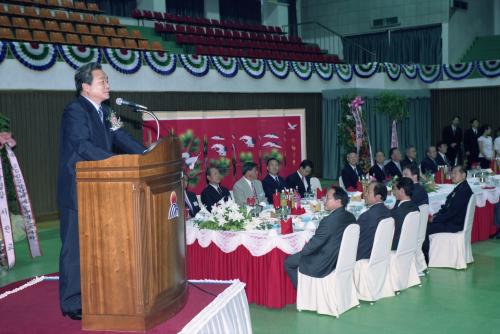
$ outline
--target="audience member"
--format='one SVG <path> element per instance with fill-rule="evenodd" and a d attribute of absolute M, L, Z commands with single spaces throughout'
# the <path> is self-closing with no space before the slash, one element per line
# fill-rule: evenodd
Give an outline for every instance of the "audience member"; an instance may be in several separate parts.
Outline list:
<path fill-rule="evenodd" d="M 496 131 L 496 137 L 494 141 L 494 151 L 495 157 L 500 158 L 500 126 Z"/>
<path fill-rule="evenodd" d="M 401 160 L 401 154 L 398 148 L 391 148 L 389 155 L 391 160 L 385 165 L 385 171 L 386 175 L 393 177 L 397 176 L 398 178 L 402 177 L 402 168 L 400 160 Z"/>
<path fill-rule="evenodd" d="M 248 162 L 243 165 L 242 171 L 243 176 L 233 185 L 233 192 L 234 200 L 239 206 L 244 205 L 248 203 L 248 198 L 253 198 L 256 204 L 267 201 L 263 188 L 262 184 L 260 180 L 258 180 L 258 175 L 257 164 L 253 162 Z"/>
<path fill-rule="evenodd" d="M 360 234 L 357 255 L 357 260 L 364 259 L 369 259 L 371 254 L 376 230 L 380 221 L 391 216 L 390 210 L 385 206 L 384 202 L 387 197 L 387 188 L 383 183 L 375 182 L 371 182 L 368 188 L 368 195 L 366 201 L 369 206 L 369 209 L 360 215 L 357 222 L 360 226 Z"/>
<path fill-rule="evenodd" d="M 269 203 L 273 203 L 273 195 L 276 191 L 280 192 L 287 187 L 285 180 L 279 175 L 280 167 L 280 162 L 275 158 L 271 158 L 267 160 L 267 168 L 268 174 L 263 178 L 262 183 L 263 188 L 267 199 Z"/>
<path fill-rule="evenodd" d="M 451 163 L 448 159 L 447 155 L 448 147 L 446 143 L 442 141 L 441 141 L 437 143 L 436 147 L 438 151 L 436 158 L 436 162 L 438 166 L 445 166 L 452 167 Z"/>
<path fill-rule="evenodd" d="M 381 151 L 377 151 L 375 157 L 375 164 L 370 168 L 369 172 L 370 176 L 371 176 L 375 178 L 377 182 L 384 182 L 386 178 L 385 170 L 384 168 L 385 154 Z"/>
<path fill-rule="evenodd" d="M 421 163 L 420 167 L 422 174 L 436 174 L 438 165 L 436 161 L 437 154 L 435 146 L 431 146 L 427 148 L 426 153 L 426 158 L 423 159 Z"/>
<path fill-rule="evenodd" d="M 442 232 L 455 233 L 463 230 L 465 217 L 469 200 L 473 193 L 466 179 L 467 173 L 465 169 L 462 165 L 456 165 L 452 171 L 452 182 L 456 185 L 454 189 L 447 197 L 444 205 L 442 205 L 440 210 L 429 219 L 429 223 L 427 229 L 426 238 L 421 248 L 428 263 L 429 245 L 429 235 Z"/>
<path fill-rule="evenodd" d="M 419 211 L 418 206 L 410 199 L 413 193 L 414 187 L 414 183 L 409 177 L 403 177 L 398 180 L 395 186 L 395 194 L 397 201 L 394 207 L 391 211 L 391 214 L 395 221 L 395 227 L 392 245 L 391 250 L 397 250 L 398 245 L 403 224 L 404 220 L 409 212 Z"/>
<path fill-rule="evenodd" d="M 465 131 L 464 136 L 464 145 L 465 155 L 467 159 L 467 169 L 471 169 L 473 165 L 479 162 L 478 158 L 479 154 L 479 146 L 477 141 L 480 136 L 479 129 L 479 121 L 476 119 L 472 119 L 470 122 L 471 127 Z"/>
<path fill-rule="evenodd" d="M 493 141 L 491 135 L 491 127 L 486 124 L 481 129 L 481 135 L 478 139 L 479 153 L 479 162 L 482 169 L 490 168 L 493 157 Z"/>
<path fill-rule="evenodd" d="M 418 168 L 418 163 L 416 159 L 417 153 L 415 146 L 411 145 L 406 149 L 406 157 L 401 162 L 401 166 L 403 170 L 405 167 L 410 165 Z"/>
<path fill-rule="evenodd" d="M 200 211 L 200 207 L 195 193 L 188 190 L 187 191 L 188 181 L 188 176 L 184 175 L 183 179 L 182 177 L 182 181 L 184 192 L 184 196 L 185 206 L 189 211 L 189 215 L 191 218 L 196 216 L 196 214 Z"/>
<path fill-rule="evenodd" d="M 444 127 L 442 133 L 442 140 L 446 143 L 448 148 L 447 153 L 447 157 L 449 161 L 451 166 L 453 166 L 460 162 L 461 156 L 461 147 L 462 139 L 463 135 L 462 130 L 459 126 L 460 122 L 460 116 L 454 116 L 451 125 Z"/>
<path fill-rule="evenodd" d="M 356 189 L 357 183 L 363 175 L 363 172 L 361 168 L 358 164 L 358 156 L 356 152 L 351 152 L 347 154 L 347 162 L 345 166 L 341 172 L 342 181 L 344 185 L 345 189 L 349 190 Z"/>
<path fill-rule="evenodd" d="M 220 185 L 223 177 L 217 167 L 209 167 L 206 171 L 206 178 L 208 184 L 201 194 L 201 201 L 208 211 L 211 211 L 213 205 L 217 203 L 222 199 L 227 202 L 231 197 L 228 189 Z"/>
<path fill-rule="evenodd" d="M 302 161 L 298 170 L 286 178 L 286 183 L 288 188 L 297 189 L 301 197 L 305 197 L 304 196 L 306 192 L 311 192 L 310 178 L 313 168 L 313 162 L 307 159 Z"/>
<path fill-rule="evenodd" d="M 325 200 L 325 209 L 332 212 L 327 216 L 321 220 L 314 235 L 300 252 L 289 256 L 285 261 L 284 265 L 288 275 L 294 287 L 297 288 L 297 283 L 298 271 L 308 276 L 321 278 L 326 276 L 332 272 L 336 267 L 340 246 L 345 228 L 349 225 L 356 222 L 355 217 L 349 212 L 345 208 L 349 200 L 348 194 L 341 188 L 336 186 L 328 190 Z"/>
<path fill-rule="evenodd" d="M 418 206 L 425 204 L 429 204 L 429 200 L 428 195 L 426 191 L 419 182 L 419 171 L 418 167 L 412 166 L 408 166 L 403 169 L 403 176 L 412 179 L 414 184 L 414 188 L 411 196 L 411 200 Z"/>

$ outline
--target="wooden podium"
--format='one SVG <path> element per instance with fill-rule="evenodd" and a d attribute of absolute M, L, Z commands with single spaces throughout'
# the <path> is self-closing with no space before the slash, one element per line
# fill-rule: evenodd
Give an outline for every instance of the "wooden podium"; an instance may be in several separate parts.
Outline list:
<path fill-rule="evenodd" d="M 145 331 L 166 320 L 183 307 L 187 296 L 186 265 L 185 256 L 186 252 L 183 189 L 181 183 L 182 163 L 178 138 L 169 137 L 163 139 L 149 152 L 142 155 L 119 155 L 100 161 L 79 162 L 76 167 L 77 183 L 81 273 L 83 330 Z"/>

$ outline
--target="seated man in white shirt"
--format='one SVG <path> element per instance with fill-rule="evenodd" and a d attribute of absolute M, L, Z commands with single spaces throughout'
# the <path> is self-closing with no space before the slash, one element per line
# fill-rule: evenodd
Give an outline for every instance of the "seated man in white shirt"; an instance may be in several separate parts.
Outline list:
<path fill-rule="evenodd" d="M 257 164 L 253 162 L 248 162 L 243 165 L 242 172 L 243 176 L 234 184 L 233 189 L 233 193 L 235 202 L 239 205 L 243 205 L 247 204 L 247 198 L 255 198 L 255 204 L 258 204 L 262 202 L 267 203 L 267 200 L 263 188 L 262 184 L 260 180 L 258 180 L 258 175 Z"/>

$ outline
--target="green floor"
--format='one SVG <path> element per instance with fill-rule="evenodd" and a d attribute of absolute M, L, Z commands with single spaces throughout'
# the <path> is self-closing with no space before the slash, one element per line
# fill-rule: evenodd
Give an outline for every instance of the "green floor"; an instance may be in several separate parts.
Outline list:
<path fill-rule="evenodd" d="M 254 333 L 308 333 L 312 334 L 323 333 L 339 333 L 343 334 L 356 333 L 443 333 L 492 334 L 500 333 L 500 240 L 491 240 L 473 244 L 473 251 L 475 262 L 465 271 L 459 271 L 443 269 L 432 269 L 429 275 L 423 279 L 423 286 L 412 288 L 395 297 L 379 301 L 372 306 L 364 302 L 359 309 L 354 309 L 344 314 L 338 319 L 309 312 L 297 312 L 292 305 L 280 310 L 272 310 L 251 305 L 250 309 Z M 15 269 L 7 273 L 0 274 L 0 287 L 11 282 L 37 275 L 58 271 L 58 254 L 60 245 L 57 222 L 39 223 L 39 233 L 44 256 L 35 260 L 29 259 L 25 240 L 16 244 L 17 263 Z"/>

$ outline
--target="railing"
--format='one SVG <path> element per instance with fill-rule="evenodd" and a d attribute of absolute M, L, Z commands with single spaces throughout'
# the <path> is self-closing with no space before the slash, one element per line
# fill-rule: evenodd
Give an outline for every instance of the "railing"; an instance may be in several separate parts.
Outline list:
<path fill-rule="evenodd" d="M 346 59 L 343 55 L 343 48 L 344 44 L 348 44 L 358 49 L 361 54 L 366 54 L 366 59 L 370 59 L 370 61 L 377 61 L 377 56 L 375 52 L 369 50 L 357 43 L 345 38 L 340 34 L 320 23 L 315 21 L 303 22 L 292 25 L 286 25 L 282 26 L 283 31 L 287 33 L 291 36 L 300 36 L 304 42 L 307 43 L 317 44 L 321 49 L 326 51 L 330 54 L 338 55 L 341 60 Z"/>

